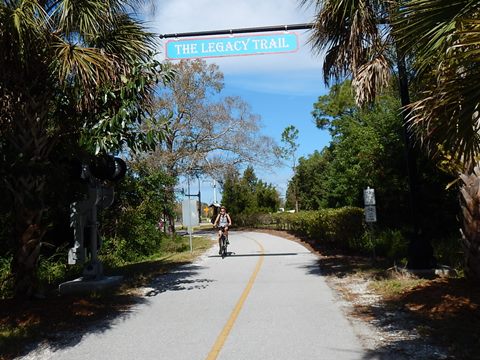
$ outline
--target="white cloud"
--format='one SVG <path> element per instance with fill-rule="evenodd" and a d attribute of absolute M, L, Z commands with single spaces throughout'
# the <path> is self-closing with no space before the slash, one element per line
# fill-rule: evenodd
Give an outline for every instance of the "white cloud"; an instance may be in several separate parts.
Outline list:
<path fill-rule="evenodd" d="M 296 23 L 311 22 L 313 14 L 311 9 L 300 8 L 297 0 L 182 0 L 158 0 L 155 13 L 152 19 L 155 23 L 155 30 L 161 33 L 173 33 L 219 29 L 226 29 L 287 24 Z"/>
<path fill-rule="evenodd" d="M 244 28 L 265 26 L 284 25 L 312 22 L 314 13 L 312 8 L 299 7 L 300 0 L 157 0 L 154 13 L 147 14 L 146 19 L 152 31 L 161 34 Z M 258 56 L 234 57 L 210 59 L 206 61 L 218 63 L 222 71 L 226 74 L 290 72 L 303 70 L 307 69 L 321 71 L 321 59 L 311 54 L 310 45 L 306 44 L 309 34 L 305 31 L 298 31 L 300 38 L 300 49 L 297 53 Z"/>

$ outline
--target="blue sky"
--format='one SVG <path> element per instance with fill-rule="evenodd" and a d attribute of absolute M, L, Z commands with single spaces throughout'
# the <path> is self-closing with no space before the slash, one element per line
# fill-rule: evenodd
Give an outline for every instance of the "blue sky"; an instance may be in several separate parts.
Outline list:
<path fill-rule="evenodd" d="M 307 43 L 308 31 L 296 31 L 300 39 L 300 50 L 294 53 L 206 59 L 206 61 L 218 64 L 225 77 L 224 95 L 238 95 L 251 105 L 252 112 L 261 116 L 263 128 L 262 132 L 280 142 L 282 130 L 292 124 L 299 130 L 299 145 L 298 156 L 305 156 L 326 146 L 331 138 L 327 133 L 316 128 L 311 115 L 313 104 L 319 96 L 327 92 L 323 84 L 322 77 L 321 57 L 312 55 L 311 48 Z M 154 7 L 146 11 L 147 24 L 151 30 L 159 34 L 278 25 L 283 25 L 313 22 L 314 8 L 300 8 L 297 0 L 158 0 Z M 262 180 L 275 185 L 283 196 L 292 170 L 287 166 L 267 172 L 256 168 L 256 174 Z M 213 190 L 206 180 L 202 185 L 202 201 L 213 202 Z M 192 186 L 192 194 L 199 191 L 196 179 Z"/>

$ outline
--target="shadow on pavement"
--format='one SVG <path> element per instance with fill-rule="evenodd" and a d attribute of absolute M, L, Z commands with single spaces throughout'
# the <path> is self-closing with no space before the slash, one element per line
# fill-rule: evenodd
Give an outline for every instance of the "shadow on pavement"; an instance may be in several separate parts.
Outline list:
<path fill-rule="evenodd" d="M 228 257 L 260 257 L 264 256 L 265 257 L 269 257 L 274 256 L 272 257 L 279 256 L 295 256 L 300 254 L 298 253 L 268 253 L 260 254 L 262 253 L 254 254 L 237 254 L 233 252 L 228 252 Z M 209 258 L 221 258 L 221 255 L 210 255 Z"/>
<path fill-rule="evenodd" d="M 148 287 L 153 288 L 144 295 L 150 297 L 169 291 L 180 291 L 198 289 L 205 289 L 209 284 L 215 280 L 205 279 L 191 279 L 191 277 L 197 274 L 202 267 L 190 264 L 182 267 L 167 274 L 161 276 L 154 280 Z"/>
<path fill-rule="evenodd" d="M 169 291 L 188 291 L 194 289 L 205 288 L 213 280 L 203 279 L 192 279 L 202 267 L 188 263 L 180 264 L 174 264 L 162 261 L 153 261 L 144 263 L 127 266 L 117 273 L 127 275 L 123 286 L 118 289 L 108 292 L 85 295 L 68 295 L 60 296 L 56 293 L 50 294 L 44 299 L 39 300 L 19 301 L 14 299 L 0 300 L 0 359 L 8 360 L 28 355 L 28 359 L 38 358 L 35 351 L 47 348 L 52 351 L 73 347 L 79 343 L 85 335 L 100 334 L 112 328 L 114 324 L 124 321 L 130 316 L 135 313 L 140 305 L 148 303 L 148 298 Z M 148 293 L 138 291 L 143 287 L 148 287 Z"/>
<path fill-rule="evenodd" d="M 392 264 L 382 259 L 360 256 L 309 240 L 300 238 L 291 233 L 269 230 L 265 232 L 284 237 L 301 244 L 319 256 L 317 260 L 300 266 L 307 273 L 315 276 L 328 277 L 349 305 L 348 314 L 349 319 L 357 319 L 361 330 L 367 322 L 373 327 L 365 335 L 369 346 L 361 360 L 446 360 L 457 359 L 461 360 L 480 359 L 480 287 L 466 284 L 454 284 L 460 279 L 444 279 L 431 281 L 426 285 L 407 290 L 403 295 L 370 302 L 362 302 L 363 296 L 357 297 L 357 293 L 369 295 L 365 281 L 354 282 L 356 276 L 380 279 L 388 278 L 388 269 Z M 441 282 L 449 282 L 448 286 Z M 445 308 L 446 302 L 451 304 Z"/>

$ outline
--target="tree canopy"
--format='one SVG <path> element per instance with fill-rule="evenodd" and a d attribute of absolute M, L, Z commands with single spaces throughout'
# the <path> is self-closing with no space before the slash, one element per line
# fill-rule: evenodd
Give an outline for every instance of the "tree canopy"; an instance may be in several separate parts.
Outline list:
<path fill-rule="evenodd" d="M 151 160 L 163 164 L 172 175 L 183 175 L 190 172 L 206 173 L 220 181 L 229 169 L 248 164 L 259 164 L 270 166 L 275 160 L 274 151 L 275 145 L 272 139 L 260 134 L 261 120 L 259 116 L 251 112 L 250 106 L 239 97 L 222 97 L 223 83 L 223 75 L 216 64 L 208 64 L 201 59 L 191 61 L 182 61 L 172 66 L 176 73 L 175 79 L 160 93 L 155 106 L 157 125 L 165 134 L 165 139 L 151 156 Z"/>
<path fill-rule="evenodd" d="M 329 94 L 320 96 L 315 104 L 312 114 L 320 129 L 328 129 L 333 139 L 329 146 L 307 157 L 300 157 L 295 177 L 291 180 L 287 193 L 287 199 L 292 207 L 293 182 L 297 184 L 301 209 L 310 210 L 332 207 L 353 206 L 363 207 L 363 190 L 368 187 L 374 188 L 376 193 L 378 218 L 381 225 L 399 228 L 408 226 L 408 200 L 409 192 L 405 169 L 405 152 L 402 139 L 402 118 L 398 111 L 400 101 L 394 92 L 386 93 L 378 98 L 376 103 L 367 108 L 356 107 L 350 80 L 332 87 Z M 439 170 L 427 157 L 421 157 L 422 200 L 419 212 L 424 229 L 434 236 L 439 236 L 437 221 L 442 217 L 442 228 L 444 232 L 452 231 L 455 223 L 455 192 L 445 192 L 444 188 L 452 178 Z"/>
<path fill-rule="evenodd" d="M 266 183 L 256 177 L 253 167 L 249 166 L 244 171 L 241 177 L 237 171 L 233 171 L 227 174 L 222 187 L 222 204 L 227 207 L 230 214 L 237 215 L 246 215 L 264 212 L 277 212 L 280 202 L 278 192 L 273 185 Z"/>
<path fill-rule="evenodd" d="M 141 149 L 152 145 L 162 137 L 160 131 L 148 132 L 139 125 L 148 118 L 149 102 L 157 82 L 169 80 L 171 74 L 164 66 L 154 60 L 154 35 L 146 31 L 132 15 L 139 1 L 49 1 L 24 0 L 0 2 L 0 113 L 1 188 L 6 189 L 13 213 L 14 260 L 12 264 L 12 271 L 16 278 L 16 291 L 19 296 L 31 295 L 35 289 L 36 266 L 43 243 L 42 239 L 49 225 L 56 221 L 55 211 L 65 211 L 78 193 L 70 187 L 75 177 L 78 181 L 81 163 L 90 164 L 94 155 L 118 152 L 124 145 L 134 149 Z"/>

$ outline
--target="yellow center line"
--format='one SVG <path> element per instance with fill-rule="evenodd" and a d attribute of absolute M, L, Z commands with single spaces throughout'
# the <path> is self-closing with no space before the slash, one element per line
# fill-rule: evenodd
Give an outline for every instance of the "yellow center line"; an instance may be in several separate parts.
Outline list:
<path fill-rule="evenodd" d="M 237 303 L 230 316 L 226 324 L 221 332 L 217 338 L 216 341 L 206 359 L 207 360 L 215 360 L 218 356 L 240 312 L 243 307 L 244 303 L 248 296 L 251 290 L 262 265 L 264 260 L 264 249 L 262 245 L 258 242 L 254 240 L 259 246 L 261 250 L 261 255 L 257 263 L 254 271 L 250 278 L 248 283 Z"/>

